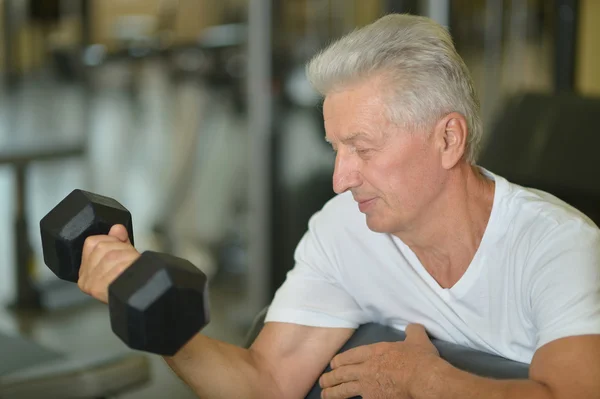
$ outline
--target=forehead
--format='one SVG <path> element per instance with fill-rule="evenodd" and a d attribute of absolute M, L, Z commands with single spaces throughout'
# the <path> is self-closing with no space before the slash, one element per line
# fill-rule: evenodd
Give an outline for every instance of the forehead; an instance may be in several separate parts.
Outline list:
<path fill-rule="evenodd" d="M 325 96 L 324 107 L 324 113 L 332 114 L 333 112 L 338 111 L 342 108 L 344 109 L 359 108 L 381 107 L 383 104 L 382 78 L 376 77 L 348 84 L 329 93 Z"/>
<path fill-rule="evenodd" d="M 384 100 L 380 86 L 371 81 L 366 81 L 345 88 L 329 94 L 325 98 L 323 106 L 323 113 L 326 132 L 326 137 L 330 140 L 342 139 L 343 137 L 358 131 L 367 133 L 374 131 L 380 132 L 389 128 L 390 123 Z"/>

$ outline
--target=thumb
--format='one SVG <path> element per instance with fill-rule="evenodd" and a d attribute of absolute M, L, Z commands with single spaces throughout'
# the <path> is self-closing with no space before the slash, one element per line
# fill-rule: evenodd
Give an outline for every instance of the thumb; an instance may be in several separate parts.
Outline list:
<path fill-rule="evenodd" d="M 410 341 L 416 342 L 415 343 L 427 341 L 430 342 L 430 340 L 425 329 L 423 325 L 419 324 L 409 324 L 405 330 L 406 336 L 405 340 Z"/>
<path fill-rule="evenodd" d="M 117 238 L 121 241 L 125 243 L 131 243 L 129 237 L 127 229 L 122 225 L 118 224 L 112 226 L 108 234 L 110 236 L 116 237 Z"/>

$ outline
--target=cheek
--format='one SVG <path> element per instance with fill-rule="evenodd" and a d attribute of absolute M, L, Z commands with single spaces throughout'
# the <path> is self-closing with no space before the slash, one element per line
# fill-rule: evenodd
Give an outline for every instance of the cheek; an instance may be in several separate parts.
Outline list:
<path fill-rule="evenodd" d="M 382 187 L 385 187 L 385 194 L 391 202 L 401 202 L 405 206 L 421 203 L 429 197 L 433 191 L 437 190 L 438 184 L 438 176 L 440 169 L 436 159 L 427 149 L 419 149 L 408 156 L 398 157 L 397 161 L 386 166 L 385 171 L 385 175 L 381 178 L 386 180 Z"/>

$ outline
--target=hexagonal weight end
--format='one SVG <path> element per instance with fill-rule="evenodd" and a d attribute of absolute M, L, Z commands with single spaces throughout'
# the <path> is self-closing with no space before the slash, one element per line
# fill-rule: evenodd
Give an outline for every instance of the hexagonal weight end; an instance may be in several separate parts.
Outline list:
<path fill-rule="evenodd" d="M 147 251 L 112 283 L 109 288 L 109 302 L 111 325 L 114 332 L 130 348 L 165 356 L 172 356 L 195 335 L 210 322 L 208 291 L 208 283 L 206 275 L 188 261 L 170 255 Z"/>
<path fill-rule="evenodd" d="M 107 234 L 114 224 L 124 224 L 128 231 L 130 239 L 133 245 L 133 230 L 131 214 L 116 200 L 81 190 L 76 189 L 72 192 L 47 214 L 40 222 L 40 227 L 44 260 L 46 264 L 60 279 L 77 282 L 84 240 L 90 235 Z"/>

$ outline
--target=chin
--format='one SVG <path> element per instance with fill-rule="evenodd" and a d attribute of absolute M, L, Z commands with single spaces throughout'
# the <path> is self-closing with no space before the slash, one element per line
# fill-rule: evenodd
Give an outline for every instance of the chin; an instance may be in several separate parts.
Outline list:
<path fill-rule="evenodd" d="M 386 222 L 385 218 L 377 217 L 374 215 L 366 215 L 366 221 L 367 225 L 370 230 L 377 233 L 391 233 L 395 231 L 394 227 L 388 222 L 390 221 Z"/>

